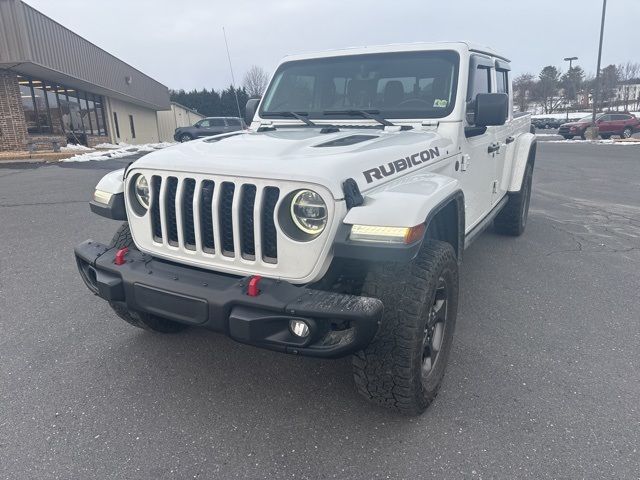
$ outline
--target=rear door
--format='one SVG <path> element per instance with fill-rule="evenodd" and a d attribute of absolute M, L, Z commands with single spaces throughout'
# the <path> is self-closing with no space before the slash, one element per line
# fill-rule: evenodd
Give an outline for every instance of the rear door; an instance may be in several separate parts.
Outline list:
<path fill-rule="evenodd" d="M 496 139 L 496 143 L 501 147 L 494 153 L 495 167 L 495 181 L 492 192 L 492 206 L 498 203 L 502 198 L 506 194 L 509 182 L 505 174 L 505 169 L 510 171 L 515 148 L 515 138 L 513 135 L 513 106 L 511 93 L 510 76 L 510 64 L 501 60 L 496 60 L 495 69 L 495 92 L 510 95 L 508 117 L 504 125 L 492 127 L 495 131 Z"/>
<path fill-rule="evenodd" d="M 226 128 L 226 124 L 224 118 L 210 118 L 210 125 L 208 135 L 217 135 L 225 132 Z"/>

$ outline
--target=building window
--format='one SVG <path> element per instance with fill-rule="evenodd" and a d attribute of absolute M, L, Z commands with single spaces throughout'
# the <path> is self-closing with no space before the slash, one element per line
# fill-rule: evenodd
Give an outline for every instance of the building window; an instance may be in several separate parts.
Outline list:
<path fill-rule="evenodd" d="M 81 114 L 83 123 L 84 124 L 86 133 L 93 135 L 94 133 L 92 122 L 91 123 L 90 111 L 88 107 L 88 103 L 86 98 L 88 94 L 81 92 L 80 95 Z"/>
<path fill-rule="evenodd" d="M 134 139 L 136 138 L 134 122 L 133 115 L 129 115 L 130 128 L 132 137 Z"/>
<path fill-rule="evenodd" d="M 22 104 L 28 133 L 39 133 L 39 128 L 37 114 L 33 97 L 33 93 L 31 89 L 31 81 L 22 77 L 19 77 L 19 86 Z"/>
<path fill-rule="evenodd" d="M 106 135 L 105 119 L 103 105 L 102 97 L 98 96 L 95 96 L 95 105 L 97 121 L 98 129 L 98 135 L 102 135 L 102 136 Z"/>
<path fill-rule="evenodd" d="M 119 138 L 120 138 L 119 124 L 117 114 L 114 110 L 113 114 L 115 131 L 116 131 L 116 137 Z"/>
<path fill-rule="evenodd" d="M 102 97 L 68 87 L 52 84 L 39 80 L 18 75 L 18 81 L 28 134 L 66 134 L 83 133 L 97 135 L 106 135 L 105 121 Z"/>

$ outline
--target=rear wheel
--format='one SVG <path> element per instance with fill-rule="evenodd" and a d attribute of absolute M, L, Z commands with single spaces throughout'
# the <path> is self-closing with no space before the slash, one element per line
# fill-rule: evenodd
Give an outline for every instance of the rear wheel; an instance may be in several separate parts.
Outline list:
<path fill-rule="evenodd" d="M 359 393 L 372 402 L 411 415 L 421 414 L 436 397 L 442 381 L 451 347 L 457 312 L 458 290 L 458 265 L 453 248 L 450 244 L 438 241 L 429 241 L 423 245 L 416 259 L 410 264 L 380 264 L 372 266 L 365 280 L 362 291 L 363 295 L 381 299 L 385 307 L 382 321 L 375 338 L 365 349 L 353 356 L 353 369 L 356 386 Z"/>
<path fill-rule="evenodd" d="M 624 129 L 622 133 L 621 138 L 625 138 L 626 139 L 631 137 L 633 132 L 631 128 L 628 127 Z"/>
<path fill-rule="evenodd" d="M 109 302 L 110 306 L 119 317 L 131 325 L 145 330 L 162 333 L 175 333 L 187 329 L 187 325 L 172 321 L 153 315 L 141 312 L 130 311 L 125 304 L 117 302 Z M 115 234 L 110 244 L 110 248 L 128 248 L 131 250 L 137 250 L 132 238 L 128 223 L 123 223 Z"/>
<path fill-rule="evenodd" d="M 494 225 L 496 232 L 506 235 L 517 236 L 521 235 L 524 231 L 526 226 L 528 215 L 530 199 L 533 169 L 531 163 L 527 163 L 520 191 L 509 194 L 509 198 L 507 204 L 497 216 L 494 221 Z"/>

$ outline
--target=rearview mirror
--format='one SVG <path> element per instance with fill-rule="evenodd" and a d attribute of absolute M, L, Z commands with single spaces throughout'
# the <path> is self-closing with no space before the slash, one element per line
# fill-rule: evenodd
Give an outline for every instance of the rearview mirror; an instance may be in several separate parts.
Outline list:
<path fill-rule="evenodd" d="M 506 122 L 508 115 L 509 98 L 507 94 L 503 93 L 480 93 L 476 95 L 474 119 L 475 126 L 481 127 L 502 125 Z"/>
<path fill-rule="evenodd" d="M 259 98 L 251 98 L 246 103 L 244 119 L 248 127 L 251 124 L 255 115 L 257 108 L 261 99 Z"/>

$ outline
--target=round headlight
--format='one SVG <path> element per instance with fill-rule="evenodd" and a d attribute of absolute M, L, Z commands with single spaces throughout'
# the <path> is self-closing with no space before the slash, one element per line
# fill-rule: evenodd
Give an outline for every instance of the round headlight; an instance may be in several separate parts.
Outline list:
<path fill-rule="evenodd" d="M 309 190 L 300 190 L 292 197 L 291 204 L 291 217 L 295 225 L 304 233 L 315 236 L 321 233 L 324 229 L 327 223 L 327 207 L 320 195 L 313 191 Z"/>
<path fill-rule="evenodd" d="M 134 190 L 136 198 L 142 207 L 148 210 L 150 202 L 149 185 L 147 180 L 144 175 L 138 175 L 136 179 L 135 178 Z"/>

